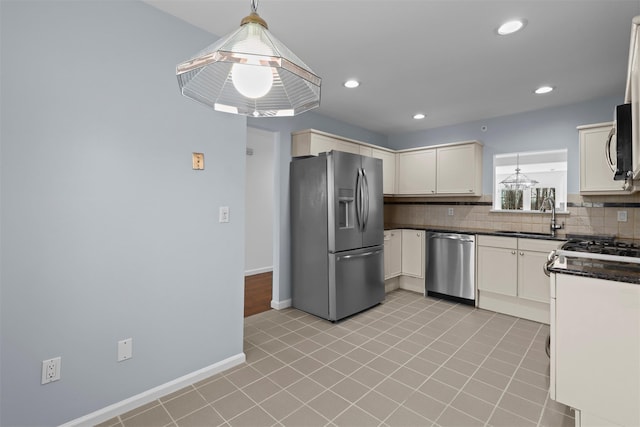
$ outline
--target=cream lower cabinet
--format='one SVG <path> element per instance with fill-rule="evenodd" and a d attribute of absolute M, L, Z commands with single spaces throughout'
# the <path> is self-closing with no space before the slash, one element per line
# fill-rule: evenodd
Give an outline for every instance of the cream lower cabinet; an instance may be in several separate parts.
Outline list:
<path fill-rule="evenodd" d="M 508 238 L 488 236 L 478 236 L 477 260 L 478 286 L 478 291 L 485 291 L 506 296 L 517 297 L 517 282 L 518 278 L 517 259 L 517 238 Z"/>
<path fill-rule="evenodd" d="M 403 229 L 402 232 L 402 254 L 401 271 L 403 275 L 424 279 L 425 265 L 424 253 L 425 249 L 425 231 L 421 230 Z"/>
<path fill-rule="evenodd" d="M 529 239 L 479 235 L 477 241 L 477 270 L 478 306 L 482 308 L 544 323 L 549 324 L 549 278 L 543 273 L 543 266 L 549 253 L 560 246 L 562 242 L 553 240 Z"/>
<path fill-rule="evenodd" d="M 425 290 L 425 237 L 426 233 L 424 230 L 402 229 L 402 263 L 401 274 L 399 277 L 399 288 L 408 290 L 424 294 Z"/>
<path fill-rule="evenodd" d="M 613 122 L 582 126 L 578 127 L 580 154 L 580 193 L 585 195 L 594 194 L 629 194 L 622 189 L 623 181 L 617 181 L 613 180 L 613 172 L 610 168 L 605 157 L 607 140 L 610 131 L 612 128 Z M 615 147 L 611 147 L 610 153 L 615 163 Z"/>
<path fill-rule="evenodd" d="M 386 230 L 384 233 L 384 272 L 385 280 L 399 276 L 401 274 L 402 264 L 402 230 Z"/>
<path fill-rule="evenodd" d="M 575 415 L 576 427 L 616 426 L 640 426 L 640 286 L 637 284 L 563 274 L 553 273 L 551 279 L 551 291 L 552 303 L 550 332 L 551 338 L 550 398 L 576 409 Z"/>
<path fill-rule="evenodd" d="M 424 294 L 425 254 L 425 238 L 426 232 L 423 230 L 403 229 L 401 230 L 386 230 L 384 243 L 385 251 L 385 290 L 388 292 L 392 290 L 400 288 Z"/>

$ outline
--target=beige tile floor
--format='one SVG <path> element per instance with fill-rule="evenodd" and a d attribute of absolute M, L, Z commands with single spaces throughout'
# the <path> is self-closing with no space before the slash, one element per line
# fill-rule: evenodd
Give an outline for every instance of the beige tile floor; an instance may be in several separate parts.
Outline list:
<path fill-rule="evenodd" d="M 546 325 L 399 290 L 388 294 L 383 304 L 335 324 L 294 309 L 272 310 L 246 318 L 244 349 L 247 359 L 245 363 L 99 425 L 124 427 L 145 426 L 515 426 L 571 426 L 574 422 L 572 411 L 548 398 L 549 360 L 544 351 L 545 340 L 550 328 Z"/>

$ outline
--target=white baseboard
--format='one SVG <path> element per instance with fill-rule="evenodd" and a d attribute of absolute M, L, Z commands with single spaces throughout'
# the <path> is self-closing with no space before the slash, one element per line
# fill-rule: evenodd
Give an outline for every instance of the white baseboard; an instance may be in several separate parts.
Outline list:
<path fill-rule="evenodd" d="M 246 270 L 244 274 L 245 276 L 249 276 L 264 273 L 271 272 L 273 271 L 273 267 L 272 266 L 268 266 L 268 267 L 259 268 L 250 270 Z"/>
<path fill-rule="evenodd" d="M 246 358 L 245 353 L 240 353 L 216 363 L 168 382 L 116 403 L 61 425 L 60 427 L 77 427 L 92 426 L 108 420 L 116 416 L 151 402 L 161 397 L 238 365 L 245 362 Z"/>
<path fill-rule="evenodd" d="M 292 303 L 292 299 L 286 299 L 288 300 L 278 301 L 272 300 L 271 303 L 271 307 L 277 310 L 279 310 L 291 307 Z"/>

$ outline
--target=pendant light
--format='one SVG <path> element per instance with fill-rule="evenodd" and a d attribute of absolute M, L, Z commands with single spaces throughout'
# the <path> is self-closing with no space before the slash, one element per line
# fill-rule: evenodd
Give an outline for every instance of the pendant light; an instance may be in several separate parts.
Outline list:
<path fill-rule="evenodd" d="M 267 24 L 257 13 L 257 0 L 251 0 L 251 13 L 243 19 L 238 29 L 207 47 L 176 67 L 176 73 L 180 89 L 183 95 L 213 108 L 218 111 L 257 117 L 292 116 L 319 106 L 321 79 L 303 62 L 269 32 Z"/>
<path fill-rule="evenodd" d="M 529 178 L 524 174 L 520 173 L 521 169 L 519 167 L 519 154 L 517 154 L 517 157 L 515 173 L 509 176 L 505 179 L 499 183 L 502 184 L 508 189 L 513 190 L 521 190 L 535 186 L 539 182 Z"/>

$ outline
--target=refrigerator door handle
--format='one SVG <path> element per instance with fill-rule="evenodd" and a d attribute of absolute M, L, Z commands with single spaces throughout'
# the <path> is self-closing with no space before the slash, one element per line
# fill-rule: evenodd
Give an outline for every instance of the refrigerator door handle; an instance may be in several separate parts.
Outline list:
<path fill-rule="evenodd" d="M 356 180 L 356 187 L 355 210 L 358 229 L 362 228 L 362 181 L 361 169 L 358 169 Z"/>
<path fill-rule="evenodd" d="M 358 169 L 358 173 L 356 176 L 356 210 L 355 208 L 356 214 L 356 221 L 358 225 L 358 229 L 360 229 L 360 224 L 362 221 L 362 219 L 360 215 L 361 211 L 360 188 L 362 184 L 360 182 L 361 178 L 360 173 L 360 169 Z"/>
<path fill-rule="evenodd" d="M 374 250 L 376 251 L 372 251 L 360 254 L 354 255 L 350 255 L 340 256 L 335 259 L 338 260 L 358 258 L 370 256 L 381 252 L 381 250 Z"/>
<path fill-rule="evenodd" d="M 368 223 L 369 213 L 369 192 L 368 179 L 366 175 L 366 172 L 364 168 L 362 168 L 363 182 L 364 189 L 363 192 L 364 201 L 363 212 L 363 216 L 364 218 L 362 230 L 365 230 Z"/>

